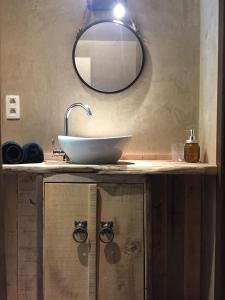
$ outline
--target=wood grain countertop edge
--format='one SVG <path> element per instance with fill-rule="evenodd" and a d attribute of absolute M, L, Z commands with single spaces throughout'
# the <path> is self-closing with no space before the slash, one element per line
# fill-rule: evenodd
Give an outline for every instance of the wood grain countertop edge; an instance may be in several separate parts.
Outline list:
<path fill-rule="evenodd" d="M 25 164 L 3 165 L 3 173 L 7 173 L 11 172 L 18 173 L 46 174 L 67 173 L 81 173 L 104 174 L 114 175 L 119 174 L 140 174 L 144 175 L 157 174 L 196 174 L 217 175 L 217 167 L 218 166 L 204 163 L 198 163 L 196 164 L 183 162 L 161 161 L 152 160 L 150 161 L 142 161 L 134 160 L 132 161 L 120 161 L 116 164 L 112 165 L 84 165 L 74 164 L 66 162 L 54 161 L 47 161 L 42 163 L 32 164 Z"/>

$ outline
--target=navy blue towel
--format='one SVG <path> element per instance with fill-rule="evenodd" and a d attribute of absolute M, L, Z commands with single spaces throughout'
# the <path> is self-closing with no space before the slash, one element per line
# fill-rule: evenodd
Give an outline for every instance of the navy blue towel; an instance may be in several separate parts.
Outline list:
<path fill-rule="evenodd" d="M 44 161 L 44 154 L 42 149 L 38 144 L 34 143 L 28 143 L 24 145 L 22 149 L 23 149 L 23 163 L 40 163 Z"/>
<path fill-rule="evenodd" d="M 16 142 L 12 141 L 8 141 L 2 144 L 2 155 L 3 163 L 6 164 L 17 164 L 22 163 L 23 159 L 23 151 L 21 147 Z"/>

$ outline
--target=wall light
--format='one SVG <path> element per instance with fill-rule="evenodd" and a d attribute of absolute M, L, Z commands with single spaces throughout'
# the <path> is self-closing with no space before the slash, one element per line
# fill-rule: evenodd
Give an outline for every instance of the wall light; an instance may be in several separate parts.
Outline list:
<path fill-rule="evenodd" d="M 114 15 L 117 19 L 121 19 L 125 16 L 126 12 L 126 10 L 123 4 L 120 3 L 116 4 L 116 5 L 113 10 Z"/>

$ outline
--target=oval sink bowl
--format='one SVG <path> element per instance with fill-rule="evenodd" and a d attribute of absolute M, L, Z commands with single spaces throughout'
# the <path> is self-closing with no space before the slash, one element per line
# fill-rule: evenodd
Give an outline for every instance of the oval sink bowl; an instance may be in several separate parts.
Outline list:
<path fill-rule="evenodd" d="M 82 137 L 62 136 L 58 136 L 58 139 L 60 146 L 69 158 L 71 162 L 82 164 L 113 164 L 117 162 L 120 158 L 123 152 L 125 146 L 131 138 L 133 136 L 122 136 L 114 137 L 94 138 Z"/>

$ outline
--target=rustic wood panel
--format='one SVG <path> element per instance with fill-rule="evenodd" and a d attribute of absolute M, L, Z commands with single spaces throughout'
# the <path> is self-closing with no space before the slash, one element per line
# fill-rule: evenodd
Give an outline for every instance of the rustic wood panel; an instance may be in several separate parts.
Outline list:
<path fill-rule="evenodd" d="M 55 184 L 47 183 L 45 186 L 45 202 L 44 225 L 44 300 L 56 300 L 83 299 L 81 300 L 89 299 L 89 291 L 88 284 L 89 280 L 88 273 L 88 262 L 89 242 L 81 244 L 75 242 L 72 237 L 74 229 L 74 221 L 88 221 L 88 207 L 89 185 L 85 184 Z"/>
<path fill-rule="evenodd" d="M 88 283 L 89 295 L 88 300 L 96 300 L 96 284 L 97 280 L 96 267 L 97 248 L 96 241 L 96 234 L 97 212 L 97 186 L 95 185 L 89 185 L 88 207 L 88 238 L 90 247 L 89 251 L 88 260 Z"/>
<path fill-rule="evenodd" d="M 126 299 L 133 300 L 144 300 L 144 288 L 145 283 L 144 276 L 144 251 L 145 247 L 144 242 L 144 186 L 141 184 L 101 184 L 99 187 L 98 201 L 99 209 L 99 220 L 104 222 L 113 221 L 115 237 L 113 243 L 105 244 L 99 241 L 99 265 L 98 288 L 97 300 L 122 300 Z M 100 228 L 100 223 L 97 227 Z"/>
<path fill-rule="evenodd" d="M 103 175 L 90 174 L 86 173 L 87 174 L 78 173 L 75 173 L 71 174 L 63 174 L 45 175 L 44 180 L 44 182 L 49 183 L 53 182 L 56 183 L 63 183 L 61 182 L 70 183 L 92 183 L 90 184 L 100 183 L 145 183 L 146 179 L 146 176 L 142 175 L 132 175 L 126 174 L 125 176 L 123 175 L 116 175 L 116 176 L 111 174 Z"/>
<path fill-rule="evenodd" d="M 168 204 L 167 211 L 168 215 L 167 220 L 167 260 L 168 266 L 167 273 L 168 271 L 167 284 L 167 299 L 173 299 L 180 300 L 184 299 L 184 190 L 185 186 L 184 184 L 183 177 L 169 177 L 168 180 L 169 185 L 167 187 L 168 196 L 167 200 Z"/>
<path fill-rule="evenodd" d="M 184 232 L 184 300 L 200 300 L 200 289 L 201 255 L 201 227 L 202 221 L 201 216 L 202 194 L 202 176 L 184 176 L 185 184 L 185 199 Z"/>
<path fill-rule="evenodd" d="M 36 179 L 36 197 L 37 217 L 37 298 L 38 300 L 42 300 L 44 299 L 43 280 L 43 226 L 44 208 L 43 204 L 44 200 L 43 198 L 44 194 L 43 187 L 43 177 L 41 176 L 37 176 Z"/>
<path fill-rule="evenodd" d="M 5 234 L 4 229 L 5 231 L 4 224 L 4 210 L 5 198 L 3 193 L 2 176 L 2 172 L 1 161 L 0 162 L 0 299 L 5 300 L 7 299 L 7 293 L 6 295 L 7 290 L 6 288 L 7 284 L 6 271 L 6 261 L 5 242 Z M 9 277 L 8 280 L 9 282 Z M 1 103 L 1 99 L 0 101 Z M 0 126 L 1 128 L 1 124 Z M 0 148 L 1 150 L 1 146 Z"/>
<path fill-rule="evenodd" d="M 152 274 L 151 278 L 152 282 L 152 299 L 163 300 L 167 300 L 167 221 L 168 217 L 167 210 L 168 203 L 167 202 L 168 193 L 167 182 L 167 176 L 151 176 L 151 193 L 152 215 Z"/>
<path fill-rule="evenodd" d="M 202 243 L 201 247 L 202 251 L 201 252 L 201 300 L 214 300 L 215 272 L 215 254 L 216 232 L 216 205 L 217 201 L 216 194 L 216 177 L 210 177 L 205 177 L 204 180 L 203 190 L 204 196 L 204 200 L 202 204 Z"/>
<path fill-rule="evenodd" d="M 192 175 L 188 176 L 157 176 L 151 177 L 152 224 L 152 287 L 153 299 L 162 300 L 187 300 L 200 299 L 201 244 L 201 214 L 202 192 L 202 177 L 198 175 Z"/>
<path fill-rule="evenodd" d="M 37 300 L 37 192 L 36 177 L 32 176 L 20 175 L 18 178 L 18 300 Z"/>
<path fill-rule="evenodd" d="M 4 213 L 5 219 L 4 217 L 5 225 L 5 244 L 6 262 L 7 262 L 6 266 L 6 270 L 7 278 L 6 276 L 7 288 L 7 300 L 18 300 L 18 277 L 17 279 L 18 271 L 17 269 L 18 265 L 18 242 L 17 237 L 18 233 L 17 232 L 18 212 L 17 208 L 18 196 L 18 183 L 16 174 L 4 174 L 4 184 L 7 188 L 5 190 L 5 209 Z"/>
<path fill-rule="evenodd" d="M 151 278 L 152 270 L 152 215 L 151 194 L 151 180 L 152 179 L 148 178 L 144 186 L 144 227 L 145 249 L 145 299 L 148 300 L 153 300 L 152 289 L 152 276 Z"/>
<path fill-rule="evenodd" d="M 28 164 L 8 165 L 4 165 L 3 168 L 4 172 L 10 172 L 39 174 L 74 173 L 92 174 L 105 175 L 131 175 L 164 174 L 179 174 L 177 175 L 186 174 L 204 174 L 213 175 L 217 174 L 217 166 L 214 164 L 211 165 L 206 163 L 193 163 L 168 161 L 164 160 L 158 161 L 157 160 L 135 161 L 130 160 L 128 161 L 119 161 L 118 163 L 110 165 L 95 165 L 75 164 L 66 162 L 56 161 L 49 161 L 38 164 Z"/>
<path fill-rule="evenodd" d="M 6 187 L 5 192 L 5 237 L 7 280 L 7 300 L 27 299 L 32 300 L 40 299 L 37 294 L 37 273 L 38 267 L 37 258 L 38 254 L 37 241 L 37 225 L 38 221 L 37 216 L 37 202 L 42 202 L 42 197 L 40 194 L 42 190 L 42 182 L 41 178 L 34 176 L 28 175 L 4 174 L 4 182 Z"/>
<path fill-rule="evenodd" d="M 5 247 L 5 242 L 4 223 L 4 198 L 3 193 L 2 178 L 2 174 L 1 161 L 0 164 L 0 299 L 5 300 L 7 299 L 6 288 L 6 283 L 7 279 L 6 278 L 6 266 Z M 0 148 L 1 150 L 1 146 Z"/>

